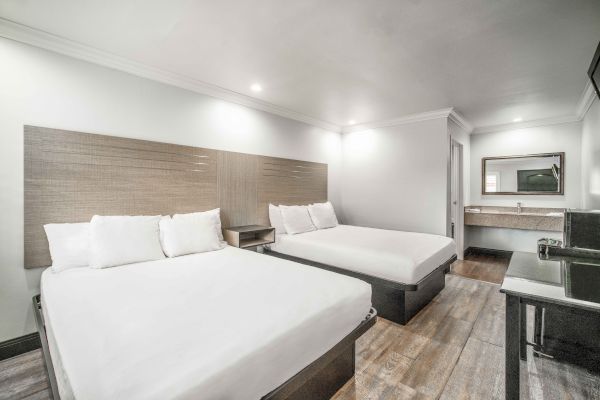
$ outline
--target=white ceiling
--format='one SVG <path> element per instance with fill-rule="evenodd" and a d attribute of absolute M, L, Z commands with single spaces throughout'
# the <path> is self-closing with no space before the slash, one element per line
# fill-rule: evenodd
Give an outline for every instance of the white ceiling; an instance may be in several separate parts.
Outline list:
<path fill-rule="evenodd" d="M 330 1 L 232 0 L 4 0 L 0 2 L 1 17 L 151 66 L 242 93 L 314 118 L 343 126 L 351 119 L 359 123 L 378 121 L 454 106 L 476 127 L 508 123 L 517 117 L 532 120 L 573 115 L 587 81 L 586 72 L 600 37 L 600 0 L 334 0 Z M 264 89 L 259 95 L 249 90 L 252 82 L 260 82 Z"/>

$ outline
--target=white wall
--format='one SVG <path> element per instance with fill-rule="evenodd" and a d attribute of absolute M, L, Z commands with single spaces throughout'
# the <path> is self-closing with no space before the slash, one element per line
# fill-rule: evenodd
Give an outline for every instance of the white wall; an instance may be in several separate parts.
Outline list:
<path fill-rule="evenodd" d="M 23 269 L 23 125 L 27 124 L 167 142 L 218 149 L 329 163 L 329 196 L 336 206 L 340 204 L 339 178 L 341 162 L 341 135 L 276 116 L 98 66 L 4 39 L 0 39 L 0 203 L 3 214 L 0 230 L 0 342 L 35 331 L 30 297 L 39 292 L 40 269 L 28 270 Z"/>
<path fill-rule="evenodd" d="M 581 154 L 582 168 L 582 208 L 587 209 L 600 209 L 600 101 L 597 96 L 584 118 L 582 132 L 582 150 Z"/>
<path fill-rule="evenodd" d="M 423 232 L 446 235 L 448 154 L 449 148 L 447 118 L 437 119 L 397 126 L 343 134 L 343 165 L 341 177 L 342 208 L 345 216 L 344 223 L 363 226 Z"/>
<path fill-rule="evenodd" d="M 580 122 L 491 133 L 471 135 L 471 165 L 470 169 L 471 189 L 470 205 L 516 206 L 516 202 L 522 202 L 524 206 L 549 207 L 567 207 L 574 208 L 581 207 L 581 132 L 582 126 Z M 504 156 L 543 153 L 550 153 L 553 152 L 565 152 L 565 196 L 549 195 L 481 195 L 481 158 L 491 156 Z"/>
<path fill-rule="evenodd" d="M 577 208 L 581 206 L 581 122 L 492 133 L 471 135 L 471 165 L 470 169 L 471 189 L 470 205 L 516 206 L 516 202 L 522 202 L 523 206 L 540 207 Z M 481 161 L 482 157 L 546 153 L 565 152 L 565 195 L 481 195 Z M 499 228 L 466 227 L 466 246 L 489 248 L 502 250 L 535 252 L 538 238 L 546 237 L 562 239 L 562 234 L 555 232 L 529 231 Z"/>

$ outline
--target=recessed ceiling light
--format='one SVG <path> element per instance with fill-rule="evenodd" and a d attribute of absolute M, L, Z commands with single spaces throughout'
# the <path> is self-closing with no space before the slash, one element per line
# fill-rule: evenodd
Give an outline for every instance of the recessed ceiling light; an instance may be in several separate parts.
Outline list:
<path fill-rule="evenodd" d="M 349 126 L 350 125 L 354 125 L 356 122 L 356 121 L 352 119 L 348 121 Z"/>
<path fill-rule="evenodd" d="M 262 90 L 262 86 L 260 84 L 256 83 L 255 83 L 251 85 L 250 89 L 255 92 L 261 92 Z"/>
<path fill-rule="evenodd" d="M 513 121 L 515 123 L 523 121 L 522 117 L 516 117 L 518 118 L 514 118 Z"/>

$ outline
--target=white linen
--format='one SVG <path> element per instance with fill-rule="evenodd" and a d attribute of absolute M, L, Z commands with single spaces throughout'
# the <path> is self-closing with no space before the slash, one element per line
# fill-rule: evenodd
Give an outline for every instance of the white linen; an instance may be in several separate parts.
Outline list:
<path fill-rule="evenodd" d="M 276 242 L 270 246 L 273 251 L 386 279 L 401 283 L 415 284 L 456 253 L 456 246 L 454 240 L 442 236 L 420 233 L 386 230 L 345 225 L 339 225 L 334 228 L 315 231 L 292 236 L 288 235 L 278 236 Z"/>
<path fill-rule="evenodd" d="M 159 224 L 160 230 L 160 238 L 163 251 L 169 257 L 174 257 L 189 254 L 218 250 L 224 247 L 218 237 L 213 215 L 205 213 L 196 213 L 181 215 L 178 218 L 162 217 Z"/>
<path fill-rule="evenodd" d="M 283 223 L 287 234 L 293 235 L 295 234 L 313 231 L 316 229 L 310 217 L 307 206 L 288 206 L 280 205 L 279 208 L 281 212 Z"/>
<path fill-rule="evenodd" d="M 89 244 L 90 225 L 87 221 L 86 223 L 70 223 L 48 224 L 44 225 L 44 227 L 48 241 L 52 262 L 52 270 L 55 272 L 60 272 L 69 268 L 84 267 L 89 265 L 89 259 L 90 255 Z"/>
<path fill-rule="evenodd" d="M 42 312 L 44 320 L 44 324 L 48 343 L 48 347 L 51 357 L 52 364 L 54 368 L 55 376 L 59 393 L 60 400 L 71 400 L 75 399 L 72 392 L 71 387 L 66 374 L 64 370 L 60 356 L 56 349 L 57 349 L 52 327 L 46 311 L 46 307 L 42 288 L 41 292 L 42 294 L 41 298 Z"/>
<path fill-rule="evenodd" d="M 160 243 L 159 230 L 159 221 L 162 216 L 103 216 L 93 215 L 90 225 L 90 266 L 94 268 L 104 268 L 139 262 L 161 259 L 165 257 Z"/>
<path fill-rule="evenodd" d="M 56 354 L 67 377 L 59 378 L 59 382 L 66 382 L 71 386 L 60 391 L 80 399 L 258 399 L 283 383 L 326 352 L 356 327 L 368 313 L 371 303 L 370 285 L 353 278 L 228 246 L 224 250 L 106 269 L 77 268 L 56 275 L 47 269 L 42 276 L 42 299 L 55 344 L 51 351 Z"/>
<path fill-rule="evenodd" d="M 183 214 L 174 214 L 172 219 L 187 218 L 194 216 L 209 216 L 212 220 L 219 239 L 221 241 L 225 244 L 222 229 L 222 225 L 220 217 L 220 208 L 216 208 L 208 211 L 199 212 Z"/>
<path fill-rule="evenodd" d="M 313 223 L 317 229 L 323 229 L 332 228 L 338 225 L 338 221 L 332 204 L 328 201 L 324 203 L 318 203 L 312 204 L 308 206 L 308 210 Z"/>
<path fill-rule="evenodd" d="M 286 234 L 285 226 L 284 226 L 280 208 L 269 203 L 269 217 L 271 226 L 275 228 L 276 234 Z"/>

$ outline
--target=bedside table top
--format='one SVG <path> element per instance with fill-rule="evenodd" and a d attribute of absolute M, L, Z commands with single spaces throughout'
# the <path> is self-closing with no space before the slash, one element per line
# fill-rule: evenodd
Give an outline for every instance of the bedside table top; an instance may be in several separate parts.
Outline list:
<path fill-rule="evenodd" d="M 258 225 L 246 225 L 244 226 L 237 226 L 226 228 L 224 229 L 230 231 L 242 233 L 254 232 L 265 231 L 274 229 L 273 227 Z"/>

